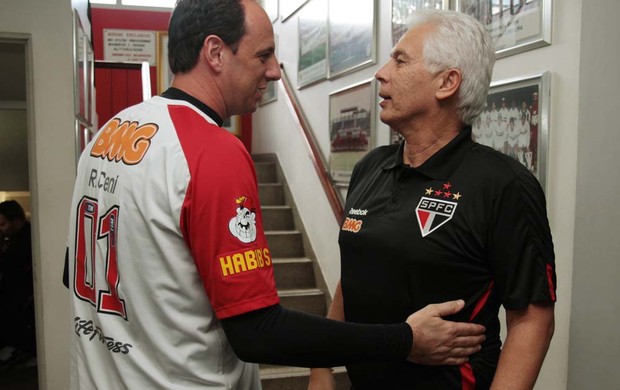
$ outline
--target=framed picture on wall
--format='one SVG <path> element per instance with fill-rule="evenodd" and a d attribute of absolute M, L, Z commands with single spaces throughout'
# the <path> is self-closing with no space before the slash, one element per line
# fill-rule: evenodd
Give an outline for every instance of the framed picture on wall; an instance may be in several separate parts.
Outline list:
<path fill-rule="evenodd" d="M 499 81 L 492 83 L 485 109 L 472 125 L 472 137 L 477 142 L 491 147 L 516 159 L 537 177 L 544 189 L 546 185 L 548 140 L 549 136 L 549 110 L 550 98 L 549 71 L 540 74 Z"/>
<path fill-rule="evenodd" d="M 309 0 L 280 0 L 279 9 L 282 21 L 286 20 L 290 17 Z"/>
<path fill-rule="evenodd" d="M 170 70 L 168 58 L 168 33 L 164 31 L 157 32 L 157 93 L 160 94 L 170 87 L 170 85 L 174 76 Z"/>
<path fill-rule="evenodd" d="M 87 113 L 88 102 L 87 93 L 87 47 L 86 42 L 88 38 L 82 26 L 78 13 L 74 10 L 73 14 L 74 18 L 74 102 L 75 116 L 85 122 L 88 122 Z"/>
<path fill-rule="evenodd" d="M 551 44 L 552 0 L 457 0 L 456 7 L 458 11 L 467 13 L 473 16 L 486 26 L 493 39 L 495 45 L 497 58 L 501 58 Z"/>
<path fill-rule="evenodd" d="M 85 68 L 85 97 L 86 95 L 85 104 L 86 105 L 85 110 L 87 123 L 90 125 L 94 125 L 94 92 L 95 94 L 94 85 L 94 54 L 92 46 L 89 40 L 86 38 L 84 43 L 86 44 L 85 51 L 86 55 Z"/>
<path fill-rule="evenodd" d="M 261 106 L 277 100 L 277 81 L 269 81 L 265 90 L 258 104 Z"/>
<path fill-rule="evenodd" d="M 329 166 L 330 174 L 334 182 L 349 182 L 354 165 L 370 150 L 374 143 L 376 102 L 375 81 L 371 79 L 331 93 L 329 97 L 329 131 L 330 143 Z"/>
<path fill-rule="evenodd" d="M 238 137 L 242 136 L 241 135 L 241 116 L 239 115 L 234 115 L 231 117 L 226 119 L 223 124 L 222 127 L 234 135 Z"/>
<path fill-rule="evenodd" d="M 328 4 L 327 0 L 311 0 L 299 14 L 298 23 L 298 38 L 299 50 L 298 73 L 298 89 L 327 78 L 328 62 Z"/>
<path fill-rule="evenodd" d="M 407 20 L 411 13 L 417 10 L 428 9 L 446 10 L 449 9 L 449 0 L 392 0 L 392 45 L 395 46 L 398 41 L 404 34 L 407 30 Z"/>
<path fill-rule="evenodd" d="M 376 59 L 376 0 L 339 0 L 337 1 L 329 1 L 328 29 L 329 33 L 329 78 L 333 78 L 375 63 Z"/>

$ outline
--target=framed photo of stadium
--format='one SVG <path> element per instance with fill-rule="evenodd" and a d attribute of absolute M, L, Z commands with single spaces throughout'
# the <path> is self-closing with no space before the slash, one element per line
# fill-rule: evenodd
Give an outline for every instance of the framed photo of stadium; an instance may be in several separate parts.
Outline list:
<path fill-rule="evenodd" d="M 331 178 L 335 183 L 348 183 L 350 179 L 354 165 L 372 148 L 375 130 L 376 101 L 375 82 L 373 78 L 331 93 L 329 97 L 329 129 L 330 149 L 328 166 Z"/>
<path fill-rule="evenodd" d="M 407 20 L 411 13 L 418 10 L 426 9 L 449 10 L 449 0 L 392 0 L 392 45 L 395 46 L 398 41 L 404 34 L 407 30 Z"/>
<path fill-rule="evenodd" d="M 328 23 L 329 39 L 329 73 L 328 77 L 333 78 L 376 63 L 376 36 L 377 32 L 376 13 L 376 0 L 339 0 L 337 1 L 329 1 Z"/>
<path fill-rule="evenodd" d="M 491 147 L 516 159 L 537 177 L 544 189 L 546 185 L 547 167 L 547 158 L 549 130 L 550 78 L 549 71 L 539 74 L 493 82 L 487 100 L 486 107 L 472 125 L 472 137 L 476 142 Z"/>
<path fill-rule="evenodd" d="M 327 0 L 312 0 L 305 5 L 298 18 L 298 42 L 299 46 L 298 75 L 298 88 L 313 84 L 327 78 L 328 64 L 328 4 Z"/>
<path fill-rule="evenodd" d="M 552 0 L 456 0 L 456 10 L 470 14 L 480 21 L 487 28 L 493 39 L 496 49 L 496 58 L 501 58 L 544 46 L 550 45 L 551 38 Z"/>

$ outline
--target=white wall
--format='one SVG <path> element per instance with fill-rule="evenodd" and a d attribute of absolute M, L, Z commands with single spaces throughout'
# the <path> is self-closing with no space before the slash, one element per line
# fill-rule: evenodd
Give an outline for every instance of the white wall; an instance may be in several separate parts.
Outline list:
<path fill-rule="evenodd" d="M 617 150 L 620 143 L 620 125 L 616 118 L 619 106 L 618 92 L 620 88 L 618 73 L 620 66 L 620 55 L 616 49 L 620 31 L 617 17 L 620 13 L 620 3 L 616 0 L 583 0 L 581 37 L 582 43 L 580 70 L 579 136 L 578 140 L 576 210 L 574 257 L 573 295 L 570 338 L 569 389 L 620 389 L 620 378 L 617 372 L 617 365 L 620 360 L 620 337 L 618 322 L 620 315 L 620 243 L 617 226 L 620 216 L 616 194 L 620 193 L 620 177 Z"/>
<path fill-rule="evenodd" d="M 577 170 L 578 113 L 581 17 L 581 0 L 554 1 L 553 18 L 552 45 L 498 60 L 494 72 L 493 81 L 550 71 L 551 75 L 550 130 L 547 193 L 549 217 L 555 245 L 558 279 L 558 302 L 556 306 L 556 332 L 537 384 L 537 389 L 552 390 L 566 389 L 568 372 L 569 323 L 571 304 L 571 285 L 573 269 L 573 246 L 575 226 L 575 198 Z M 285 173 L 314 247 L 320 248 L 327 243 L 329 247 L 324 250 L 326 258 L 317 253 L 328 283 L 333 291 L 334 283 L 339 277 L 339 256 L 334 243 L 337 231 L 335 219 L 326 212 L 325 196 L 316 179 L 289 112 L 280 94 L 277 102 L 262 107 L 254 116 L 253 153 L 275 152 L 281 157 Z M 329 94 L 360 81 L 369 79 L 389 57 L 391 46 L 391 10 L 389 1 L 379 1 L 378 27 L 378 61 L 375 65 L 338 79 L 326 81 L 297 91 L 297 95 L 324 152 L 329 150 L 327 113 Z M 298 55 L 297 28 L 297 16 L 273 24 L 279 39 L 279 58 L 295 87 Z M 388 128 L 377 120 L 377 145 L 388 143 Z"/>
<path fill-rule="evenodd" d="M 0 9 L 0 22 L 3 37 L 12 36 L 29 38 L 25 61 L 32 71 L 27 75 L 28 101 L 29 171 L 33 221 L 33 251 L 35 270 L 35 293 L 38 335 L 39 363 L 39 380 L 41 389 L 68 389 L 68 338 L 70 330 L 67 291 L 61 283 L 69 208 L 75 172 L 75 155 L 73 114 L 72 35 L 72 0 L 3 0 Z M 82 10 L 85 16 L 86 0 L 73 0 L 74 5 Z"/>

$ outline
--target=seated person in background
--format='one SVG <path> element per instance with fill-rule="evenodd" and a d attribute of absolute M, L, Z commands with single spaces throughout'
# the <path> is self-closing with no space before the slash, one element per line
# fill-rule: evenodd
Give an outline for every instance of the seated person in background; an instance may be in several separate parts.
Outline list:
<path fill-rule="evenodd" d="M 23 208 L 15 200 L 11 200 L 0 203 L 0 237 L 3 237 L 4 250 L 0 256 L 0 314 L 0 363 L 5 364 L 15 363 L 36 356 L 36 345 L 33 298 L 33 276 L 32 265 L 31 232 L 30 224 L 26 219 Z"/>

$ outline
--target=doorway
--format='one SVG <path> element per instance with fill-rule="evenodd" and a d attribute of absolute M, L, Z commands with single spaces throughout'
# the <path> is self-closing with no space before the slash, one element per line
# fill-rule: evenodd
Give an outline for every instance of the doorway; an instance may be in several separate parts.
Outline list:
<path fill-rule="evenodd" d="M 1 233 L 0 262 L 0 303 L 12 302 L 9 316 L 2 314 L 2 321 L 14 321 L 20 324 L 21 330 L 12 330 L 8 336 L 0 340 L 0 388 L 28 389 L 38 389 L 38 371 L 36 353 L 34 294 L 31 283 L 27 282 L 27 275 L 32 275 L 32 245 L 30 241 L 29 223 L 32 217 L 30 202 L 29 145 L 31 141 L 29 137 L 30 118 L 27 80 L 29 79 L 29 36 L 22 34 L 10 34 L 2 33 L 0 37 L 0 202 L 15 201 L 25 213 L 27 230 L 21 224 L 17 232 Z M 14 279 L 15 272 L 19 272 L 19 277 L 24 277 L 25 283 L 8 283 Z M 30 250 L 22 250 L 22 244 L 26 238 L 28 243 L 25 247 Z M 26 259 L 16 267 L 16 259 Z M 16 287 L 29 285 L 17 292 Z M 16 250 L 18 240 L 20 250 Z"/>

